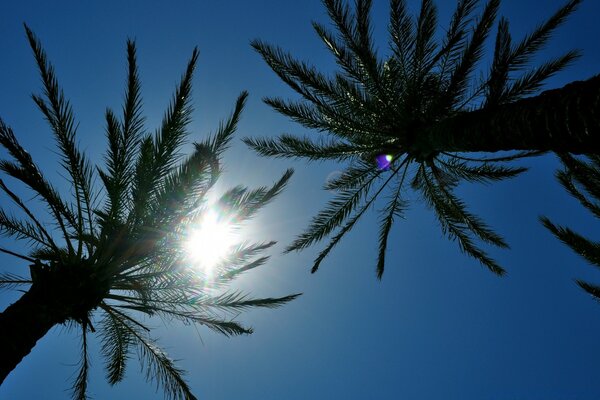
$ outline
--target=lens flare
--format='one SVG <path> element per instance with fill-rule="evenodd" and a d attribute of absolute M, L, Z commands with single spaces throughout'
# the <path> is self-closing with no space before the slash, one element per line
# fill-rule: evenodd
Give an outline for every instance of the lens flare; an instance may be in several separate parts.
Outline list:
<path fill-rule="evenodd" d="M 187 240 L 185 244 L 185 248 L 191 261 L 208 271 L 215 267 L 227 254 L 234 243 L 234 239 L 232 234 L 230 225 L 226 219 L 220 218 L 219 214 L 213 210 L 208 210 L 198 225 L 190 229 Z"/>
<path fill-rule="evenodd" d="M 390 154 L 380 154 L 376 156 L 376 160 L 377 166 L 380 170 L 389 170 L 391 165 L 391 163 L 393 160 L 393 156 Z"/>

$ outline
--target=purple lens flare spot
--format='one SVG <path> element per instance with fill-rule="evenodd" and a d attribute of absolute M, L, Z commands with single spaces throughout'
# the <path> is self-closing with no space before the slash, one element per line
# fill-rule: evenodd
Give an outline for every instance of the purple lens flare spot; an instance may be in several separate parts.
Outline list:
<path fill-rule="evenodd" d="M 376 161 L 378 169 L 383 170 L 389 170 L 391 163 L 393 160 L 393 156 L 390 154 L 380 154 L 376 156 Z"/>

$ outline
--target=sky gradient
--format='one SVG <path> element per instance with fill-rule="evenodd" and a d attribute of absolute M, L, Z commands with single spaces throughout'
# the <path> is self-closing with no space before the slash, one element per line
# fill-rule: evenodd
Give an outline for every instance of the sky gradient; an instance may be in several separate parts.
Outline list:
<path fill-rule="evenodd" d="M 263 96 L 295 97 L 248 45 L 255 37 L 277 45 L 329 72 L 334 64 L 310 27 L 311 20 L 328 22 L 319 0 L 196 1 L 52 2 L 0 2 L 0 115 L 27 149 L 62 190 L 70 190 L 59 171 L 51 133 L 29 95 L 40 91 L 40 80 L 21 24 L 25 21 L 41 39 L 78 120 L 80 145 L 100 164 L 105 147 L 104 112 L 107 106 L 117 110 L 122 102 L 126 72 L 125 39 L 136 39 L 147 130 L 155 130 L 195 45 L 201 50 L 194 82 L 192 140 L 213 131 L 232 108 L 242 89 L 251 92 L 233 148 L 226 154 L 222 189 L 241 183 L 253 186 L 273 183 L 290 165 L 297 170 L 288 188 L 244 230 L 252 239 L 278 239 L 269 264 L 244 276 L 234 287 L 265 297 L 301 292 L 305 295 L 280 309 L 251 311 L 238 318 L 255 329 L 255 334 L 228 339 L 204 329 L 154 321 L 156 337 L 187 372 L 188 381 L 199 399 L 451 399 L 581 399 L 599 399 L 600 306 L 574 284 L 575 278 L 600 283 L 600 274 L 542 227 L 537 218 L 543 214 L 592 238 L 600 238 L 600 224 L 560 187 L 553 176 L 558 164 L 553 154 L 517 163 L 532 169 L 518 178 L 493 185 L 462 185 L 458 191 L 467 204 L 510 242 L 511 250 L 490 249 L 490 253 L 508 272 L 506 277 L 498 278 L 459 251 L 457 244 L 444 239 L 433 214 L 415 196 L 405 220 L 398 220 L 391 235 L 383 281 L 375 279 L 377 220 L 375 212 L 363 220 L 331 254 L 314 276 L 309 272 L 321 244 L 300 253 L 281 255 L 283 249 L 332 195 L 320 189 L 328 175 L 342 168 L 332 163 L 309 164 L 287 160 L 263 159 L 251 153 L 238 139 L 290 133 L 314 134 L 276 114 L 260 101 Z M 66 399 L 78 359 L 79 341 L 77 333 L 58 326 L 51 331 L 0 387 L 0 399 Z M 545 58 L 578 47 L 584 54 L 575 64 L 549 81 L 548 89 L 600 73 L 599 1 L 587 0 L 559 30 L 542 54 Z M 145 383 L 134 353 L 124 381 L 111 389 L 106 382 L 97 343 L 91 339 L 92 369 L 89 392 L 93 399 L 163 399 L 162 392 Z M 547 17 L 565 1 L 504 0 L 499 14 L 508 17 L 515 42 Z M 374 0 L 373 25 L 380 51 L 385 54 L 388 1 Z M 446 27 L 455 1 L 439 0 L 440 32 Z M 13 272 L 26 271 L 26 264 L 1 255 L 0 269 Z M 17 292 L 0 292 L 0 309 L 18 298 Z M 8 200 L 1 198 L 0 205 L 10 209 Z M 418 1 L 407 1 L 415 10 Z M 0 246 L 11 240 L 0 238 Z"/>

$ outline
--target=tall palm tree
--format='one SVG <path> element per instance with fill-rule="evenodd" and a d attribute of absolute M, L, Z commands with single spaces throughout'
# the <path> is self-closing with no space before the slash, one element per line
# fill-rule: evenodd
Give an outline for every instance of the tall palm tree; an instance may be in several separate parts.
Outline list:
<path fill-rule="evenodd" d="M 189 135 L 191 82 L 199 51 L 195 49 L 159 128 L 153 136 L 145 132 L 134 42 L 127 42 L 128 72 L 124 103 L 120 119 L 111 109 L 106 112 L 108 148 L 103 169 L 96 169 L 76 145 L 76 125 L 70 104 L 65 98 L 40 43 L 27 26 L 26 33 L 41 75 L 44 89 L 43 96 L 33 95 L 33 99 L 50 125 L 58 146 L 61 161 L 72 186 L 72 198 L 67 199 L 45 178 L 43 172 L 18 142 L 11 128 L 0 119 L 0 143 L 13 159 L 0 161 L 0 170 L 26 186 L 44 203 L 51 221 L 32 212 L 26 202 L 0 180 L 0 188 L 22 213 L 19 217 L 0 209 L 0 233 L 28 242 L 30 249 L 26 254 L 4 248 L 0 250 L 28 262 L 30 275 L 4 272 L 0 275 L 0 287 L 7 289 L 27 288 L 22 297 L 0 314 L 0 384 L 53 326 L 64 324 L 79 327 L 82 340 L 80 369 L 72 388 L 75 399 L 86 399 L 88 364 L 87 334 L 96 333 L 101 341 L 108 383 L 114 384 L 122 381 L 129 355 L 136 350 L 147 379 L 161 385 L 168 399 L 195 399 L 182 372 L 150 336 L 151 328 L 139 317 L 145 316 L 205 326 L 227 336 L 252 333 L 250 329 L 235 321 L 234 316 L 242 310 L 257 307 L 277 307 L 298 296 L 252 299 L 243 293 L 224 290 L 224 286 L 244 272 L 260 266 L 268 257 L 258 255 L 275 243 L 244 243 L 233 248 L 212 271 L 197 269 L 183 247 L 186 236 L 212 210 L 219 210 L 220 219 L 236 226 L 249 219 L 281 192 L 293 172 L 289 169 L 273 186 L 254 189 L 238 186 L 228 191 L 212 206 L 206 197 L 220 175 L 220 156 L 230 143 L 248 94 L 241 93 L 230 117 L 221 124 L 215 135 L 195 144 L 192 153 L 184 158 L 181 153 L 182 146 Z M 95 175 L 100 177 L 103 186 L 94 185 Z"/>
<path fill-rule="evenodd" d="M 445 235 L 458 242 L 463 251 L 500 276 L 505 272 L 481 247 L 480 242 L 504 248 L 507 243 L 479 218 L 468 211 L 464 202 L 453 193 L 460 181 L 491 182 L 516 176 L 526 169 L 500 163 L 555 150 L 574 153 L 600 152 L 600 76 L 533 96 L 547 79 L 579 57 L 578 51 L 571 51 L 531 69 L 529 63 L 559 25 L 576 9 L 581 0 L 570 0 L 545 22 L 519 42 L 513 44 L 507 19 L 499 18 L 491 69 L 480 78 L 475 76 L 498 13 L 500 0 L 487 0 L 478 17 L 474 15 L 480 6 L 479 0 L 459 0 L 445 34 L 438 41 L 436 8 L 432 0 L 422 0 L 419 14 L 412 20 L 404 0 L 390 0 L 389 51 L 383 57 L 375 50 L 370 19 L 371 0 L 356 0 L 354 9 L 341 0 L 323 0 L 335 31 L 315 22 L 313 26 L 318 36 L 332 54 L 339 68 L 334 74 L 327 75 L 279 48 L 257 40 L 252 45 L 275 73 L 302 98 L 298 101 L 267 97 L 264 101 L 277 111 L 308 128 L 324 134 L 318 138 L 283 135 L 277 138 L 245 139 L 246 144 L 266 156 L 338 161 L 346 164 L 341 176 L 326 183 L 325 188 L 339 193 L 314 217 L 308 227 L 286 250 L 301 250 L 331 235 L 329 243 L 317 257 L 312 268 L 314 273 L 330 251 L 380 197 L 388 199 L 381 207 L 377 277 L 383 276 L 389 233 L 396 218 L 402 216 L 406 207 L 405 185 L 418 192 L 436 215 Z M 502 150 L 517 150 L 506 156 L 484 157 L 464 153 L 495 152 Z"/>
<path fill-rule="evenodd" d="M 597 218 L 600 218 L 600 155 L 589 155 L 586 160 L 567 154 L 561 154 L 560 157 L 565 168 L 557 173 L 557 178 L 563 187 Z M 540 217 L 542 223 L 560 240 L 591 264 L 600 267 L 600 243 L 592 241 L 567 227 L 558 226 L 554 224 L 546 217 Z M 580 280 L 576 280 L 577 284 L 600 302 L 600 285 L 593 284 Z"/>

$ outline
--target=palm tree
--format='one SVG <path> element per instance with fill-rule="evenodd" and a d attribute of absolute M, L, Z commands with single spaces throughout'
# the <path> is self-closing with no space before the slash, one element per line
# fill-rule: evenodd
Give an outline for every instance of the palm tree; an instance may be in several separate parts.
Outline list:
<path fill-rule="evenodd" d="M 600 155 L 589 155 L 587 161 L 568 154 L 561 154 L 560 157 L 565 168 L 557 173 L 557 178 L 563 187 L 596 217 L 600 219 Z M 541 222 L 560 240 L 591 264 L 600 267 L 600 243 L 594 242 L 573 231 L 569 228 L 555 225 L 546 217 L 541 217 Z M 577 284 L 600 302 L 600 286 L 576 279 Z"/>
<path fill-rule="evenodd" d="M 76 125 L 70 105 L 64 96 L 40 43 L 29 28 L 25 28 L 43 82 L 44 96 L 33 95 L 33 99 L 50 125 L 58 146 L 61 161 L 72 186 L 72 199 L 65 199 L 44 176 L 43 172 L 18 142 L 11 128 L 0 119 L 0 143 L 13 159 L 0 161 L 0 170 L 29 188 L 46 206 L 51 222 L 32 212 L 26 202 L 0 180 L 0 188 L 22 212 L 18 217 L 0 209 L 0 233 L 28 242 L 30 250 L 26 254 L 4 248 L 0 250 L 29 262 L 30 277 L 5 272 L 0 275 L 0 287 L 11 289 L 28 287 L 21 298 L 0 314 L 0 384 L 53 326 L 64 324 L 79 327 L 82 340 L 80 369 L 72 388 L 74 399 L 86 399 L 88 365 L 87 334 L 96 332 L 101 342 L 108 383 L 115 384 L 123 379 L 128 357 L 136 349 L 147 379 L 161 385 L 168 399 L 195 399 L 182 372 L 150 336 L 151 328 L 139 317 L 144 316 L 205 326 L 227 336 L 252 333 L 250 329 L 233 320 L 241 310 L 257 307 L 275 308 L 293 299 L 298 295 L 275 298 L 251 298 L 240 292 L 223 290 L 224 286 L 244 272 L 260 266 L 268 257 L 258 256 L 275 242 L 239 244 L 211 271 L 196 268 L 182 246 L 187 233 L 213 209 L 221 211 L 219 218 L 236 226 L 246 221 L 281 192 L 293 172 L 289 169 L 273 186 L 254 189 L 238 186 L 223 194 L 213 207 L 205 197 L 220 176 L 220 155 L 229 146 L 248 94 L 240 94 L 230 118 L 223 122 L 213 136 L 194 144 L 193 152 L 185 158 L 181 153 L 181 146 L 189 135 L 191 82 L 198 55 L 195 49 L 159 128 L 153 136 L 145 133 L 134 42 L 127 42 L 128 76 L 121 119 L 109 109 L 106 113 L 108 148 L 103 169 L 96 169 L 76 145 Z M 94 176 L 100 176 L 103 188 L 94 185 Z"/>
<path fill-rule="evenodd" d="M 286 250 L 302 250 L 329 236 L 330 242 L 317 257 L 312 268 L 314 273 L 330 251 L 380 197 L 388 199 L 381 206 L 377 277 L 383 276 L 389 233 L 395 219 L 402 216 L 406 207 L 406 184 L 419 193 L 435 214 L 445 235 L 458 242 L 461 249 L 497 275 L 505 272 L 481 247 L 480 242 L 503 248 L 508 247 L 505 241 L 479 218 L 468 211 L 464 202 L 453 193 L 460 181 L 491 182 L 516 176 L 526 169 L 500 163 L 555 150 L 574 153 L 600 152 L 600 76 L 533 96 L 547 79 L 579 57 L 578 51 L 570 51 L 535 68 L 527 67 L 534 55 L 542 48 L 556 28 L 576 9 L 581 0 L 570 0 L 545 22 L 519 42 L 513 45 L 507 19 L 499 18 L 493 57 L 488 74 L 476 79 L 477 64 L 485 55 L 485 45 L 494 25 L 500 4 L 499 0 L 488 0 L 476 19 L 479 0 L 459 0 L 443 39 L 437 40 L 437 10 L 432 0 L 422 0 L 420 12 L 413 21 L 404 0 L 390 0 L 389 54 L 381 57 L 375 50 L 370 20 L 371 0 L 357 0 L 353 9 L 341 0 L 322 0 L 336 31 L 314 22 L 314 30 L 333 56 L 340 69 L 329 76 L 279 48 L 257 40 L 252 45 L 275 73 L 302 98 L 298 101 L 267 97 L 264 101 L 277 111 L 306 127 L 325 134 L 318 138 L 282 135 L 277 138 L 245 139 L 246 143 L 260 154 L 266 156 L 338 161 L 346 164 L 343 173 L 324 186 L 338 193 Z M 502 150 L 517 150 L 507 155 L 483 157 L 464 153 L 495 152 Z"/>

